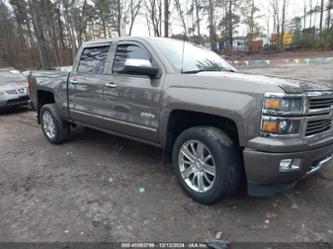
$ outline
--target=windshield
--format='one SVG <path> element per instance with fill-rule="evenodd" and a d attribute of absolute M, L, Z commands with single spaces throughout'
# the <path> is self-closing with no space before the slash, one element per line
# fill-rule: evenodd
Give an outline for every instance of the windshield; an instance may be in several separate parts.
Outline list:
<path fill-rule="evenodd" d="M 236 69 L 215 53 L 209 50 L 202 47 L 197 46 L 188 42 L 181 41 L 168 39 L 169 40 L 155 40 L 154 43 L 163 54 L 178 73 L 187 73 L 203 71 L 237 71 Z M 183 50 L 184 52 L 184 58 L 182 58 Z"/>

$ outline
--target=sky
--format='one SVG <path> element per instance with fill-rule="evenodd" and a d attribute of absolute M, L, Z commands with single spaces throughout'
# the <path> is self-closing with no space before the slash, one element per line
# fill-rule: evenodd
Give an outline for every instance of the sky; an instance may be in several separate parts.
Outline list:
<path fill-rule="evenodd" d="M 288 0 L 288 6 L 286 15 L 287 23 L 286 27 L 288 30 L 288 24 L 291 19 L 296 16 L 303 16 L 304 10 L 304 4 L 306 4 L 308 10 L 309 3 L 311 0 Z M 259 24 L 264 28 L 266 35 L 267 31 L 267 16 L 269 16 L 270 4 L 270 0 L 255 0 L 256 5 L 261 9 L 259 15 L 264 16 L 258 19 Z M 146 23 L 146 18 L 142 15 L 137 18 L 135 23 L 133 31 L 133 35 L 149 35 Z M 174 34 L 183 33 L 183 30 L 180 18 L 179 17 L 173 7 L 171 5 L 171 23 L 172 21 L 171 33 Z M 201 29 L 202 33 L 208 35 L 209 31 L 207 27 L 207 15 L 202 22 Z M 247 32 L 245 25 L 241 24 L 237 30 L 239 36 L 244 36 Z M 270 16 L 270 34 L 273 29 L 273 20 Z M 320 4 L 320 0 L 312 0 L 314 6 Z M 181 0 L 181 3 L 190 3 L 190 0 Z M 188 16 L 188 24 L 191 24 L 190 19 Z M 319 21 L 319 14 L 317 17 L 317 24 Z M 278 1 L 282 4 L 282 0 Z M 307 22 L 309 25 L 309 17 Z"/>
<path fill-rule="evenodd" d="M 312 1 L 312 6 L 320 5 L 320 0 L 291 0 L 287 0 L 288 4 L 286 15 L 287 22 L 286 25 L 286 30 L 288 30 L 288 25 L 291 19 L 296 16 L 303 16 L 304 10 L 304 5 L 306 5 L 309 11 L 309 3 Z M 255 4 L 259 7 L 260 11 L 259 15 L 263 17 L 257 19 L 257 20 L 264 30 L 264 34 L 268 34 L 267 25 L 267 17 L 269 16 L 270 4 L 271 0 L 255 0 Z M 170 16 L 171 26 L 168 31 L 172 34 L 178 34 L 183 33 L 183 27 L 180 19 L 173 5 L 174 0 L 170 0 L 171 2 L 170 11 L 171 15 Z M 137 18 L 134 25 L 132 35 L 139 36 L 149 36 L 145 15 L 143 9 L 142 9 L 140 14 Z M 208 35 L 209 31 L 207 27 L 207 16 L 206 14 L 201 22 L 201 33 Z M 244 24 L 240 24 L 236 31 L 237 31 L 237 36 L 245 36 L 247 33 L 247 29 Z M 191 0 L 179 0 L 183 6 L 190 6 Z M 269 33 L 272 33 L 273 27 L 273 21 L 271 16 L 269 22 Z M 187 16 L 187 21 L 189 27 L 191 22 L 189 15 Z M 10 0 L 0 0 L 8 4 Z M 318 13 L 316 20 L 318 25 L 319 19 L 319 15 Z M 307 18 L 307 25 L 309 25 L 309 18 Z M 279 0 L 280 4 L 282 4 L 282 0 Z M 314 15 L 313 17 L 312 24 L 314 21 Z M 328 0 L 324 0 L 325 4 Z M 123 0 L 128 1 L 130 0 Z"/>

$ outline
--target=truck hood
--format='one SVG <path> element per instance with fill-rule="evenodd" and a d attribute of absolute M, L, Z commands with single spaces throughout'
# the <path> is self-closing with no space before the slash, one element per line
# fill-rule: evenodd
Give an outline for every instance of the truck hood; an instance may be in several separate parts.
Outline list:
<path fill-rule="evenodd" d="M 301 93 L 309 91 L 333 91 L 333 85 L 328 83 L 320 82 L 314 82 L 302 79 L 296 79 L 283 76 L 271 75 L 257 75 L 245 73 L 233 72 L 201 72 L 197 75 L 204 76 L 230 78 L 230 79 L 241 80 L 249 82 L 253 82 L 258 84 L 269 85 L 274 85 L 279 87 L 288 93 Z"/>

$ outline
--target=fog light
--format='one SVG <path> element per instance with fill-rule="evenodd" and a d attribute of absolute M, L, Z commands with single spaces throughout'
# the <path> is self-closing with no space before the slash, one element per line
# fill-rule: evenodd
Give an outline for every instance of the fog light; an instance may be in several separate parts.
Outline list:
<path fill-rule="evenodd" d="M 284 159 L 280 161 L 279 170 L 281 172 L 285 172 L 296 171 L 300 169 L 301 161 L 301 159 L 299 158 L 295 158 L 293 159 Z"/>

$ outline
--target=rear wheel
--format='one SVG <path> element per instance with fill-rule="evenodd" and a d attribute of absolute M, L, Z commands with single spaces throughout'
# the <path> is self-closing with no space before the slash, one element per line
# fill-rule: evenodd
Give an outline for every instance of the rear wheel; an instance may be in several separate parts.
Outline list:
<path fill-rule="evenodd" d="M 40 111 L 40 120 L 42 129 L 45 136 L 48 141 L 53 144 L 59 144 L 69 139 L 70 127 L 70 125 L 60 117 L 56 108 L 55 104 L 47 104 L 42 107 Z"/>
<path fill-rule="evenodd" d="M 174 144 L 173 153 L 173 163 L 177 178 L 184 191 L 193 199 L 201 203 L 214 203 L 223 197 L 235 194 L 239 188 L 241 175 L 241 158 L 237 147 L 227 134 L 218 128 L 212 127 L 193 127 L 181 133 Z"/>

